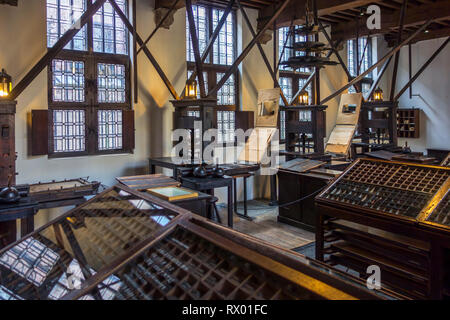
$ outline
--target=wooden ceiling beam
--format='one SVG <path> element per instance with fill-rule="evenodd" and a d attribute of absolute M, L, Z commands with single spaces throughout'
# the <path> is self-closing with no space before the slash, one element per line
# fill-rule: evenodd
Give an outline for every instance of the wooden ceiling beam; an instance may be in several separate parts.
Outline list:
<path fill-rule="evenodd" d="M 18 0 L 0 0 L 0 5 L 3 4 L 5 4 L 13 6 L 17 6 L 18 4 Z"/>
<path fill-rule="evenodd" d="M 317 0 L 317 9 L 319 17 L 332 14 L 339 11 L 342 11 L 353 8 L 357 8 L 368 5 L 368 4 L 381 2 L 381 0 Z M 304 23 L 305 17 L 305 10 L 306 0 L 298 0 L 293 2 L 285 9 L 276 22 L 277 27 L 289 26 L 294 17 L 294 24 L 299 24 Z M 264 24 L 264 20 L 271 16 L 274 8 L 268 7 L 260 11 L 259 22 Z"/>
<path fill-rule="evenodd" d="M 411 44 L 413 44 L 421 41 L 435 39 L 441 38 L 448 37 L 450 36 L 450 28 L 440 28 L 442 29 L 438 29 L 427 31 L 429 32 L 424 32 L 416 36 L 411 42 Z M 396 42 L 396 41 L 395 37 L 393 37 L 385 36 L 385 40 L 387 41 L 388 47 L 394 47 Z M 404 35 L 405 38 L 408 35 Z"/>
<path fill-rule="evenodd" d="M 407 15 L 405 16 L 404 27 L 421 25 L 430 19 L 434 20 L 445 20 L 450 18 L 450 6 L 448 5 L 448 1 L 441 1 L 419 6 L 408 8 Z M 399 23 L 400 10 L 395 11 L 395 12 L 388 14 L 381 12 L 381 29 L 377 30 L 369 30 L 364 21 L 360 21 L 358 32 L 359 36 L 363 36 L 379 34 L 385 34 L 390 32 L 397 28 Z M 357 21 L 349 22 L 337 24 L 332 31 L 332 38 L 335 39 L 344 39 L 343 40 L 355 38 L 357 27 Z"/>

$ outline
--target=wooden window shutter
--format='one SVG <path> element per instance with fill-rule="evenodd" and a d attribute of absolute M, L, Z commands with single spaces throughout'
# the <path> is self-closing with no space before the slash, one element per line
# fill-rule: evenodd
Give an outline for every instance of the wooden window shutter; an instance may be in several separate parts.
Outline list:
<path fill-rule="evenodd" d="M 48 117 L 49 110 L 32 110 L 31 119 L 32 124 L 31 129 L 31 155 L 35 156 L 42 155 L 48 155 L 48 132 L 49 128 Z"/>
<path fill-rule="evenodd" d="M 135 147 L 135 127 L 134 114 L 134 110 L 124 110 L 123 113 L 122 120 L 123 128 L 122 133 L 123 131 L 123 149 L 127 151 L 132 151 Z"/>

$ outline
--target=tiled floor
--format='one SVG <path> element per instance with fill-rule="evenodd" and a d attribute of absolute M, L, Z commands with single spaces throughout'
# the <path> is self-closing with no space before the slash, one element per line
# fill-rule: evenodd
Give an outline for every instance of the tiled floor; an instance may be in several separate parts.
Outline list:
<path fill-rule="evenodd" d="M 313 242 L 315 237 L 313 233 L 285 224 L 277 222 L 278 208 L 269 206 L 268 201 L 262 200 L 250 200 L 248 203 L 248 215 L 254 218 L 252 222 L 234 215 L 234 229 L 241 232 L 255 237 L 281 247 L 288 249 L 297 248 L 309 243 Z M 219 208 L 222 222 L 226 221 L 227 212 L 226 208 Z M 238 202 L 238 212 L 243 213 L 243 204 Z"/>

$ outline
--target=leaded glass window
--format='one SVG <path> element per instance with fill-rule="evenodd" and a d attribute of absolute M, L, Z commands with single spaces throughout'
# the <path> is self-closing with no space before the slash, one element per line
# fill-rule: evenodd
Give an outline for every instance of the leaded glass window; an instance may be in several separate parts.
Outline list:
<path fill-rule="evenodd" d="M 56 153 L 77 152 L 81 152 L 85 151 L 85 127 L 86 123 L 85 118 L 85 110 L 53 110 L 53 151 Z"/>
<path fill-rule="evenodd" d="M 101 103 L 125 103 L 126 78 L 125 67 L 126 66 L 118 64 L 110 64 L 100 63 L 97 65 L 98 79 L 98 101 Z"/>
<path fill-rule="evenodd" d="M 289 102 L 291 101 L 293 93 L 292 80 L 292 78 L 286 77 L 280 77 L 279 80 L 280 87 L 283 93 L 288 101 Z M 284 104 L 283 103 L 280 97 L 280 104 Z"/>
<path fill-rule="evenodd" d="M 53 86 L 52 95 L 53 93 L 53 101 L 62 102 L 85 102 L 85 87 L 84 66 L 84 62 L 80 61 L 75 61 L 55 59 L 52 64 L 53 76 L 52 82 Z"/>
<path fill-rule="evenodd" d="M 213 64 L 229 65 L 233 64 L 234 60 L 234 41 L 233 14 L 228 14 L 226 21 L 220 31 L 218 37 L 214 43 L 213 60 Z M 212 9 L 212 20 L 213 30 L 215 29 L 224 13 L 224 10 L 216 9 Z"/>
<path fill-rule="evenodd" d="M 78 19 L 79 19 L 86 9 L 86 0 L 47 0 L 47 45 L 49 48 L 53 46 L 65 32 L 71 28 Z M 69 43 L 65 48 L 71 50 L 79 50 L 83 51 L 87 50 L 87 29 L 85 25 Z"/>
<path fill-rule="evenodd" d="M 129 32 L 120 17 L 108 1 L 93 15 L 91 20 L 79 31 L 73 40 L 56 57 L 49 65 L 49 120 L 49 136 L 48 154 L 55 157 L 87 155 L 99 153 L 129 152 L 128 148 L 133 146 L 129 139 L 134 134 L 132 130 L 126 130 L 123 138 L 123 119 L 128 123 L 133 120 L 130 113 L 123 113 L 131 109 L 130 84 L 130 59 L 128 55 Z M 49 47 L 53 46 L 58 40 L 87 10 L 90 0 L 46 0 L 47 8 L 47 43 Z M 128 17 L 128 0 L 114 0 L 123 13 Z"/>
<path fill-rule="evenodd" d="M 278 42 L 279 54 L 278 52 L 279 57 L 281 56 L 281 62 L 286 61 L 292 56 L 293 49 L 287 48 L 284 48 L 285 44 L 286 44 L 286 47 L 292 47 L 293 41 L 289 31 L 290 27 L 283 27 L 278 29 Z M 287 66 L 283 65 L 280 65 L 280 70 L 293 70 Z M 283 48 L 285 49 L 283 53 Z"/>
<path fill-rule="evenodd" d="M 352 39 L 347 41 L 347 67 L 351 76 L 355 77 L 364 72 L 372 65 L 372 38 L 363 37 L 359 38 L 358 45 L 356 44 L 356 40 Z M 370 89 L 371 84 L 373 81 L 372 77 L 373 77 L 372 73 L 368 73 L 361 81 L 362 91 L 363 93 L 367 93 Z M 352 85 L 348 90 L 349 93 L 355 93 L 356 91 Z"/>
<path fill-rule="evenodd" d="M 221 105 L 234 105 L 235 103 L 235 84 L 234 77 L 232 74 L 218 91 L 217 94 L 218 104 Z M 217 73 L 217 81 L 220 81 L 224 75 L 224 73 Z"/>
<path fill-rule="evenodd" d="M 122 148 L 122 110 L 98 110 L 98 119 L 99 131 L 98 146 L 99 150 L 113 150 Z"/>
<path fill-rule="evenodd" d="M 106 2 L 93 17 L 93 46 L 94 52 L 98 52 L 118 54 L 128 54 L 128 32 L 124 24 L 121 19 L 114 10 L 110 3 Z M 125 14 L 127 11 L 127 5 L 125 0 L 114 0 Z"/>
<path fill-rule="evenodd" d="M 233 111 L 217 111 L 217 115 L 218 141 L 219 143 L 234 142 L 235 120 L 235 112 Z"/>
<path fill-rule="evenodd" d="M 207 21 L 207 11 L 206 7 L 201 6 L 193 5 L 193 14 L 196 27 L 197 35 L 199 42 L 199 46 L 200 56 L 204 51 L 207 44 L 207 40 L 209 36 Z M 188 19 L 186 14 L 186 28 L 187 50 L 187 61 L 195 61 L 194 51 L 192 45 L 192 40 L 190 34 Z"/>

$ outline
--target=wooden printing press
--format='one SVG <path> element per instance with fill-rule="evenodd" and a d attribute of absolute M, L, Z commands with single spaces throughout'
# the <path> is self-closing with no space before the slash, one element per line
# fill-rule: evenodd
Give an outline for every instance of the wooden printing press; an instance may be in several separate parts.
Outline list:
<path fill-rule="evenodd" d="M 380 267 L 382 285 L 414 298 L 448 299 L 450 295 L 450 168 L 435 166 L 377 160 L 359 159 L 316 198 L 318 211 L 316 235 L 316 258 L 331 265 L 342 265 L 359 272 L 363 279 L 366 275 L 366 268 L 372 264 Z"/>
<path fill-rule="evenodd" d="M 116 186 L 105 191 L 17 242 L 0 251 L 0 299 L 49 299 L 56 300 L 83 299 L 116 300 L 138 299 L 142 300 L 157 299 L 328 299 L 397 299 L 404 298 L 387 290 L 373 291 L 367 289 L 365 283 L 321 263 L 308 259 L 297 253 L 274 246 L 213 223 L 186 210 L 152 196 L 138 193 L 124 186 Z M 69 285 L 66 275 L 68 265 L 79 286 Z"/>
<path fill-rule="evenodd" d="M 89 182 L 87 179 L 79 178 L 67 180 L 47 182 L 28 185 L 19 185 L 15 187 L 18 191 L 20 198 L 14 202 L 0 204 L 0 248 L 1 248 L 13 242 L 17 239 L 17 231 L 16 220 L 20 220 L 20 236 L 22 237 L 34 230 L 34 216 L 39 210 L 60 207 L 78 205 L 86 201 L 85 197 L 95 195 L 98 191 L 100 183 L 96 181 Z"/>

